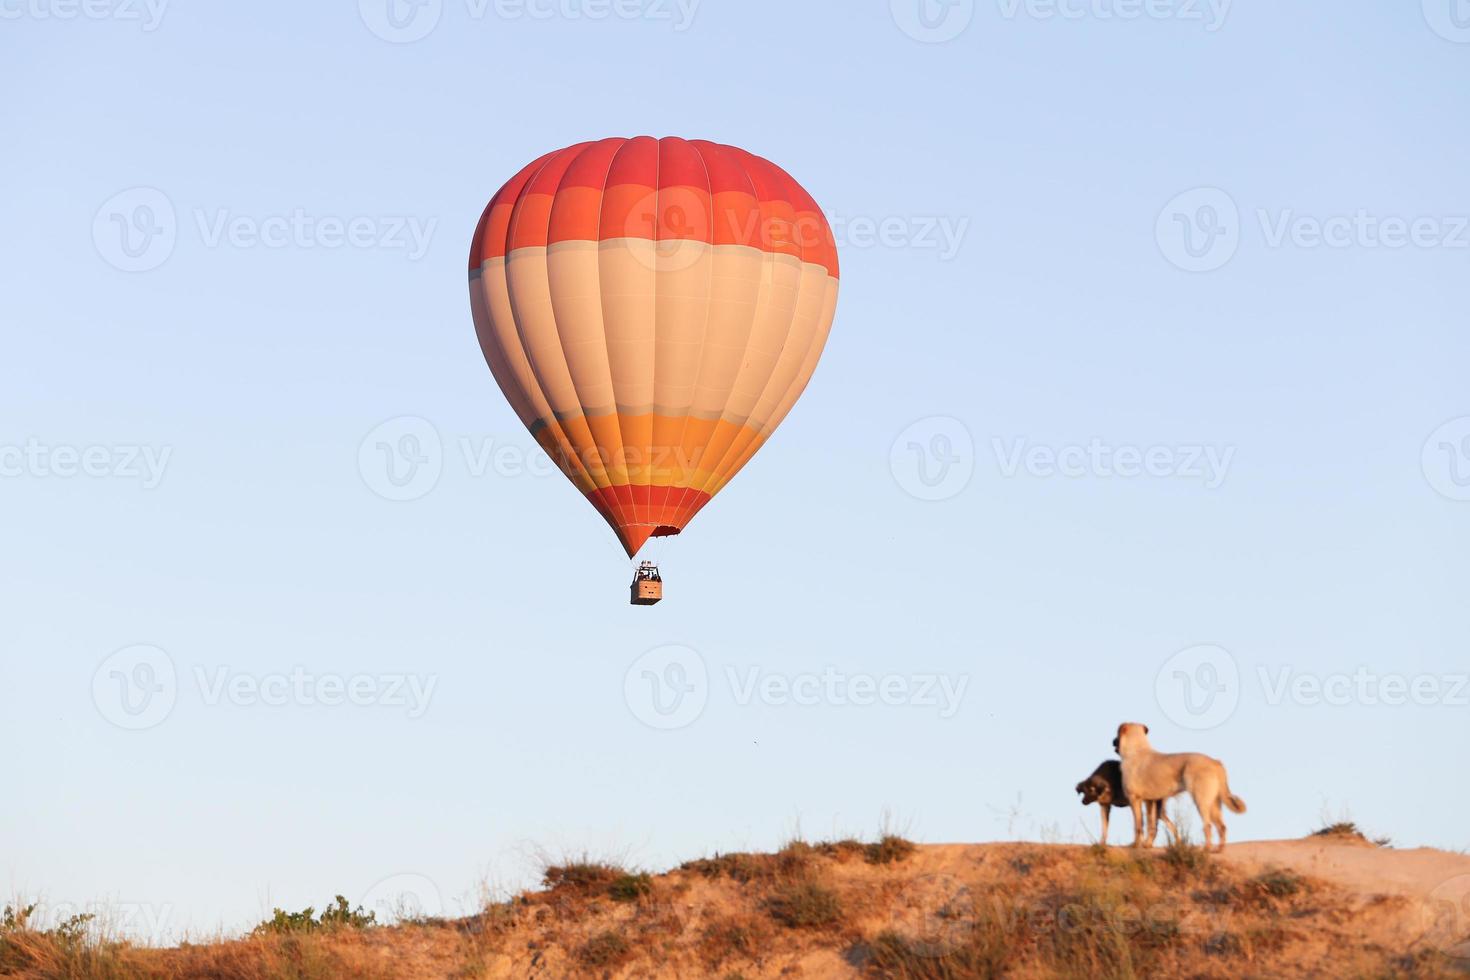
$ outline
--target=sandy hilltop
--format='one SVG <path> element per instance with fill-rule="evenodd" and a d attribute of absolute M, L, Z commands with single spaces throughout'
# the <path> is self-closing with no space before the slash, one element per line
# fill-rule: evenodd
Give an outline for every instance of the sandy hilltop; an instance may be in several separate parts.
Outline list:
<path fill-rule="evenodd" d="M 1027 843 L 916 845 L 893 835 L 875 841 L 793 842 L 774 854 L 718 853 L 657 875 L 586 859 L 545 867 L 543 885 L 464 918 L 375 923 L 343 903 L 321 912 L 280 913 L 245 937 L 161 949 L 139 948 L 90 934 L 86 927 L 32 929 L 14 908 L 0 931 L 0 975 L 33 978 L 79 977 L 256 980 L 279 978 L 694 978 L 857 977 L 896 978 L 1189 976 L 1193 977 L 1470 976 L 1470 856 L 1422 848 L 1398 849 L 1369 842 L 1347 824 L 1302 839 L 1235 843 L 1218 856 L 1185 844 L 1138 853 L 1129 848 Z"/>

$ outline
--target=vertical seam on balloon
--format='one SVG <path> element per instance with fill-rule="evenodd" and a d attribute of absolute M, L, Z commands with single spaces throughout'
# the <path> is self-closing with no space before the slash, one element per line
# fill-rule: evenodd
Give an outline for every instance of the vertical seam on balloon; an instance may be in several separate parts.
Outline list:
<path fill-rule="evenodd" d="M 771 372 L 766 376 L 760 391 L 752 405 L 751 412 L 758 408 L 769 390 L 790 339 L 799 306 L 805 277 L 801 273 L 803 255 L 798 255 L 798 268 L 797 293 L 791 308 L 791 318 L 787 323 L 781 344 L 772 363 Z M 716 467 L 712 471 L 701 488 L 706 492 L 711 492 L 711 488 L 722 484 L 724 467 L 734 466 L 744 450 L 731 455 L 736 446 L 733 440 Z M 741 152 L 758 166 L 773 166 L 762 158 L 742 150 Z M 779 253 L 770 251 L 773 272 Z M 743 425 L 749 426 L 750 413 L 746 413 Z M 769 171 L 761 175 L 768 180 L 772 176 Z M 789 191 L 782 190 L 789 198 Z M 796 206 L 792 203 L 793 212 Z"/>
<path fill-rule="evenodd" d="M 771 416 L 750 442 L 755 448 L 748 448 L 729 465 L 730 469 L 716 486 L 716 491 L 730 481 L 744 466 L 785 419 L 814 375 L 830 331 L 831 323 L 822 324 L 829 281 L 836 280 L 825 263 L 807 262 L 807 247 L 802 239 L 798 239 L 802 274 L 802 283 L 793 312 L 791 324 L 782 352 L 790 345 L 792 333 L 801 307 L 801 296 L 807 292 L 805 284 L 810 266 L 822 265 L 823 274 L 821 280 L 819 301 L 821 305 L 816 314 L 813 331 L 791 380 L 771 403 Z M 767 160 L 762 160 L 763 164 L 779 175 L 785 183 L 788 193 L 796 193 L 798 197 L 806 199 L 825 225 L 825 218 L 821 216 L 814 199 L 783 169 Z M 804 379 L 801 371 L 811 356 L 811 371 Z M 765 398 L 775 377 L 774 373 L 757 404 Z M 793 202 L 793 210 L 797 209 L 797 202 Z M 784 402 L 786 406 L 784 411 L 780 408 Z"/>
<path fill-rule="evenodd" d="M 685 513 L 703 492 L 697 479 L 698 465 L 697 462 L 687 484 L 682 489 L 680 500 L 674 510 L 674 516 L 679 520 L 681 530 L 688 518 Z M 716 250 L 714 224 L 716 208 L 714 190 L 703 148 L 699 145 L 699 141 L 690 141 L 705 168 L 710 197 L 710 211 L 711 293 L 713 283 L 714 259 Z M 714 420 L 714 427 L 711 432 L 711 439 L 718 430 L 734 390 L 734 383 L 740 372 L 737 368 Z M 748 349 L 762 287 L 761 280 L 757 279 L 754 300 L 751 305 L 751 323 L 746 335 L 746 347 L 739 357 L 743 360 Z M 736 166 L 742 177 L 750 187 L 752 201 L 756 202 L 756 212 L 757 218 L 759 213 L 759 202 L 753 185 L 743 166 Z M 708 146 L 713 154 L 718 157 L 724 156 L 720 145 L 709 141 Z M 706 340 L 708 331 L 708 306 L 707 306 L 706 329 Z M 696 395 L 698 387 L 698 378 L 696 378 Z M 701 374 L 703 367 L 701 355 Z M 680 440 L 681 446 L 683 439 L 682 434 Z M 686 415 L 686 430 L 688 420 Z"/>
<path fill-rule="evenodd" d="M 576 458 L 575 447 L 558 418 L 554 407 L 535 363 L 528 352 L 520 316 L 517 311 L 514 292 L 510 286 L 510 261 L 515 230 L 519 225 L 522 202 L 542 171 L 571 146 L 550 155 L 527 181 L 516 194 L 516 203 L 513 207 L 511 218 L 507 223 L 504 271 L 506 278 L 507 296 L 522 354 L 526 358 L 530 371 L 530 375 L 547 407 L 546 425 L 559 437 L 559 450 L 571 449 L 569 465 L 587 474 L 589 482 L 595 483 L 580 460 Z"/>
<path fill-rule="evenodd" d="M 519 178 L 526 177 L 534 166 L 542 163 L 554 155 L 554 151 L 539 157 L 520 171 L 491 198 L 476 229 L 476 241 L 472 247 L 472 256 L 478 251 L 480 260 L 477 270 L 480 276 L 479 292 L 489 330 L 488 344 L 496 351 L 506 373 L 506 383 L 496 373 L 490 351 L 481 347 L 493 377 L 501 387 L 518 418 L 529 431 L 539 417 L 529 395 L 518 382 L 515 362 L 511 354 L 499 341 L 495 326 L 495 318 L 490 314 L 489 291 L 486 283 L 485 264 L 491 260 L 486 258 L 489 217 L 497 202 L 505 203 L 506 189 Z M 501 269 L 499 277 L 502 284 L 506 284 L 504 247 L 506 243 L 502 241 Z M 517 186 L 517 192 L 524 186 L 523 182 Z"/>
<path fill-rule="evenodd" d="M 593 435 L 587 416 L 586 407 L 568 358 L 556 309 L 555 292 L 550 285 L 550 259 L 551 241 L 550 228 L 557 197 L 571 169 L 580 157 L 596 144 L 588 141 L 576 149 L 551 195 L 551 202 L 548 208 L 547 219 L 545 260 L 547 267 L 547 278 L 551 315 L 558 348 L 561 353 L 562 361 L 579 407 L 582 411 L 582 423 L 587 426 L 589 436 Z M 598 482 L 593 469 L 584 459 L 579 461 L 588 474 L 595 488 L 602 489 L 603 485 Z M 567 439 L 575 453 L 578 447 L 568 434 Z M 610 476 L 604 467 L 604 479 L 611 485 Z M 564 426 L 562 431 L 567 432 L 568 427 Z"/>
<path fill-rule="evenodd" d="M 746 348 L 742 356 L 742 362 L 750 353 L 751 336 L 756 330 L 758 316 L 763 296 L 774 282 L 775 255 L 758 244 L 756 248 L 761 257 L 751 328 L 747 335 Z M 715 144 L 719 152 L 732 158 L 749 188 L 753 205 L 752 214 L 757 222 L 755 230 L 761 237 L 765 234 L 761 208 L 762 202 L 761 195 L 745 158 L 750 155 L 737 148 L 722 144 Z M 718 459 L 713 461 L 705 480 L 695 488 L 700 494 L 708 494 L 710 486 L 714 484 L 725 458 L 748 417 L 748 413 L 742 416 L 729 444 Z M 742 371 L 738 369 L 721 410 L 720 421 L 724 421 Z M 767 267 L 769 262 L 772 272 L 768 284 Z"/>
<path fill-rule="evenodd" d="M 597 248 L 598 284 L 598 307 L 603 326 L 602 336 L 609 373 L 609 385 L 612 391 L 614 424 L 618 432 L 618 444 L 617 451 L 623 458 L 626 471 L 626 444 L 621 423 L 622 419 L 618 398 L 618 391 L 613 372 L 611 353 L 606 330 L 606 313 L 602 283 L 602 259 L 601 236 L 604 205 L 612 168 L 618 156 L 630 141 L 623 138 L 618 147 L 609 158 L 597 203 L 597 225 L 593 240 Z M 611 495 L 616 504 L 617 518 L 619 522 L 618 533 L 621 541 L 623 527 L 631 523 L 617 485 L 613 485 Z M 630 509 L 633 505 L 631 491 L 628 491 L 626 504 Z"/>
<path fill-rule="evenodd" d="M 649 500 L 645 516 L 651 519 L 652 455 L 652 442 L 658 406 L 658 385 L 659 325 L 661 319 L 659 311 L 659 278 L 660 256 L 659 246 L 661 229 L 660 194 L 662 138 L 653 138 L 655 143 L 653 191 L 654 197 L 653 220 L 653 273 L 652 281 L 653 299 L 654 337 L 652 367 L 652 402 L 650 413 L 648 444 L 643 447 L 643 459 L 647 460 L 645 495 Z M 642 520 L 641 524 L 646 525 L 650 520 Z"/>
<path fill-rule="evenodd" d="M 683 423 L 672 447 L 676 464 L 682 467 L 684 463 L 679 458 L 699 387 L 699 381 L 703 371 L 713 297 L 714 261 L 714 232 L 713 227 L 714 193 L 707 164 L 698 146 L 691 142 L 686 141 L 700 161 L 706 177 L 708 248 L 707 263 L 708 271 L 704 293 L 705 323 L 701 333 L 699 354 L 695 360 L 695 371 L 689 403 L 685 410 Z M 673 490 L 666 491 L 664 514 L 676 517 L 687 495 L 688 483 L 693 481 L 695 475 L 692 470 L 687 477 L 680 476 L 685 485 L 679 487 L 680 495 L 678 508 L 670 508 L 668 499 Z"/>

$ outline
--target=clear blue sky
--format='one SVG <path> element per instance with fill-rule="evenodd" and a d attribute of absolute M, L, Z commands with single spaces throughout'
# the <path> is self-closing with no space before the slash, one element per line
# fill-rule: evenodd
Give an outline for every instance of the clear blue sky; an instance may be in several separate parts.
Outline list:
<path fill-rule="evenodd" d="M 1119 720 L 1148 721 L 1158 746 L 1221 756 L 1250 812 L 1229 818 L 1233 839 L 1299 835 L 1340 811 L 1404 845 L 1470 846 L 1465 604 L 1470 588 L 1469 130 L 1464 126 L 1470 43 L 1445 3 L 1153 4 L 1025 0 L 930 5 L 707 0 L 695 6 L 624 0 L 616 7 L 435 0 L 388 15 L 379 0 L 231 5 L 0 0 L 4 151 L 0 153 L 0 470 L 4 629 L 0 634 L 0 726 L 7 752 L 0 869 L 10 890 L 61 904 L 111 900 L 140 935 L 247 926 L 270 909 L 409 888 L 454 911 L 478 886 L 528 883 L 537 848 L 614 853 L 655 869 L 717 849 L 775 846 L 788 834 L 874 833 L 884 815 L 919 840 L 1087 839 L 1097 824 L 1070 791 L 1105 756 Z M 583 139 L 640 133 L 715 138 L 776 159 L 808 188 L 838 224 L 844 288 L 827 353 L 809 390 L 770 445 L 679 539 L 659 543 L 670 598 L 650 610 L 626 605 L 628 567 L 607 527 L 561 478 L 517 472 L 531 445 L 483 365 L 468 314 L 464 256 L 482 206 L 504 179 L 539 153 Z M 376 443 L 396 452 L 418 433 L 429 482 L 394 489 Z"/>

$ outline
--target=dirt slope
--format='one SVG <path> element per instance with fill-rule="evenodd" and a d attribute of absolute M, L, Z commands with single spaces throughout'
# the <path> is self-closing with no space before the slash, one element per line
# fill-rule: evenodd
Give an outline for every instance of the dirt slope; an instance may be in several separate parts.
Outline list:
<path fill-rule="evenodd" d="M 643 875 L 595 863 L 547 869 L 547 887 L 488 908 L 476 917 L 369 928 L 326 928 L 154 951 L 20 930 L 0 931 L 0 975 L 34 978 L 80 977 L 251 980 L 294 978 L 671 978 L 881 977 L 892 978 L 1193 976 L 1222 978 L 1348 976 L 1470 977 L 1470 857 L 1424 849 L 1392 850 L 1349 839 L 1243 842 L 1216 858 L 1192 848 L 1129 849 L 1019 843 L 914 846 L 892 837 L 878 843 L 793 844 L 775 854 L 718 854 L 661 875 Z"/>

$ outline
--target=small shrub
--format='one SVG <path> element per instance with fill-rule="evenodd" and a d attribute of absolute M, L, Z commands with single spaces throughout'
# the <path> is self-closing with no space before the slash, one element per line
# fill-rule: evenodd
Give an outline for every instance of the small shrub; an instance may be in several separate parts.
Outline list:
<path fill-rule="evenodd" d="M 564 889 L 581 892 L 601 890 L 627 874 L 623 869 L 606 863 L 589 861 L 584 859 L 561 865 L 547 866 L 543 871 L 542 880 L 544 885 L 551 890 Z"/>
<path fill-rule="evenodd" d="M 775 874 L 787 876 L 800 876 L 806 873 L 819 851 L 812 845 L 800 840 L 793 840 L 787 844 L 773 856 L 773 870 Z"/>
<path fill-rule="evenodd" d="M 717 854 L 711 858 L 704 858 L 686 862 L 680 866 L 680 870 L 696 872 L 707 878 L 714 879 L 724 876 L 743 883 L 765 877 L 770 877 L 774 872 L 774 860 L 772 855 L 762 855 L 739 852 L 727 854 Z"/>
<path fill-rule="evenodd" d="M 1181 835 L 1171 840 L 1164 849 L 1161 860 L 1178 877 L 1199 875 L 1211 868 L 1208 852 L 1202 847 L 1191 843 L 1188 838 Z"/>
<path fill-rule="evenodd" d="M 1370 838 L 1352 821 L 1346 820 L 1340 820 L 1327 823 L 1312 832 L 1310 836 L 1371 843 L 1379 847 L 1390 847 L 1392 843 L 1391 838 L 1386 836 Z"/>
<path fill-rule="evenodd" d="M 894 930 L 884 930 L 867 944 L 850 950 L 848 959 L 863 962 L 867 974 L 894 980 L 968 980 L 1006 975 L 1012 958 L 1020 944 L 1010 930 L 993 922 L 989 928 L 978 928 L 964 936 L 964 941 L 951 946 L 937 947 L 927 942 L 914 940 Z"/>
<path fill-rule="evenodd" d="M 1245 887 L 1251 895 L 1259 898 L 1280 899 L 1292 897 L 1305 889 L 1305 882 L 1303 878 L 1289 870 L 1278 868 L 1269 868 L 1248 881 Z"/>
<path fill-rule="evenodd" d="M 30 930 L 29 920 L 37 908 L 36 904 L 22 905 L 6 904 L 0 917 L 0 934 L 16 933 Z"/>
<path fill-rule="evenodd" d="M 1327 824 L 1312 832 L 1311 836 L 1326 837 L 1347 837 L 1362 838 L 1363 834 L 1358 829 L 1354 821 L 1337 821 Z"/>
<path fill-rule="evenodd" d="M 1222 931 L 1214 934 L 1207 939 L 1202 947 L 1207 955 L 1227 957 L 1238 956 L 1243 953 L 1243 945 L 1239 936 L 1227 931 Z"/>
<path fill-rule="evenodd" d="M 789 928 L 819 928 L 836 924 L 841 918 L 841 904 L 836 894 L 821 884 L 811 881 L 802 881 L 780 887 L 766 900 L 766 910 L 775 921 Z"/>
<path fill-rule="evenodd" d="M 840 862 L 845 862 L 855 856 L 860 855 L 865 855 L 869 846 L 854 838 L 845 838 L 840 840 L 820 843 L 815 846 L 815 850 L 823 856 L 831 858 Z"/>
<path fill-rule="evenodd" d="M 252 931 L 253 935 L 277 934 L 285 935 L 340 928 L 362 929 L 376 925 L 376 912 L 365 912 L 360 905 L 353 909 L 344 896 L 336 895 L 334 903 L 329 904 L 318 916 L 314 907 L 308 907 L 299 912 L 288 912 L 279 908 L 274 908 L 272 917 L 256 926 Z"/>
<path fill-rule="evenodd" d="M 631 958 L 632 948 L 626 939 L 616 931 L 607 930 L 594 935 L 577 948 L 575 955 L 579 962 L 591 968 L 608 968 L 617 966 Z"/>
<path fill-rule="evenodd" d="M 867 845 L 864 849 L 865 860 L 872 864 L 887 864 L 904 860 L 914 853 L 917 845 L 902 837 L 891 834 L 885 834 L 877 842 Z"/>
<path fill-rule="evenodd" d="M 647 873 L 631 874 L 625 873 L 613 880 L 609 886 L 608 891 L 609 896 L 615 901 L 622 902 L 633 902 L 643 896 L 651 893 L 653 889 L 651 876 Z"/>
<path fill-rule="evenodd" d="M 765 932 L 758 922 L 743 918 L 725 917 L 710 922 L 701 933 L 698 945 L 699 952 L 706 963 L 712 967 L 717 967 L 727 960 L 734 957 L 749 958 L 754 956 L 765 940 Z"/>

